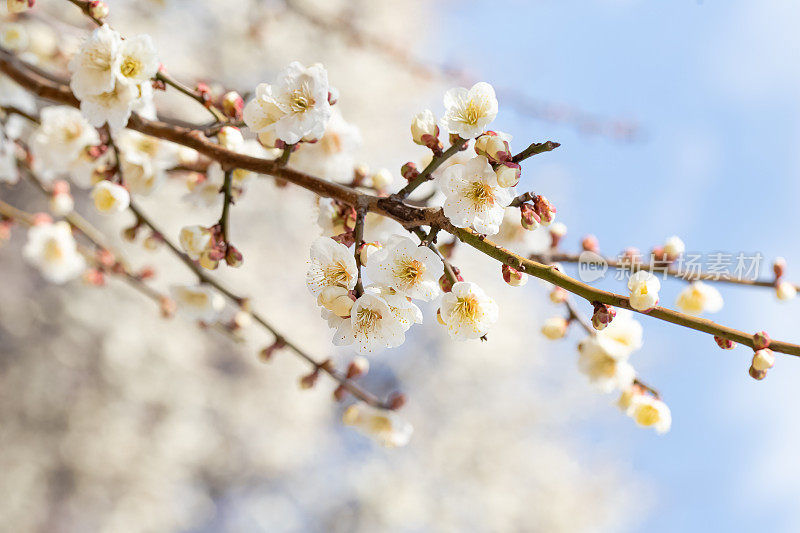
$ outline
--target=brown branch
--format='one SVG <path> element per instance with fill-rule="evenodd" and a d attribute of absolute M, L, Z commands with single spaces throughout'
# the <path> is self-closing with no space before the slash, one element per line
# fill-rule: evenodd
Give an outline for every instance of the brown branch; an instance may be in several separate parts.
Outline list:
<path fill-rule="evenodd" d="M 431 175 L 448 159 L 464 148 L 468 140 L 459 138 L 444 152 L 438 155 L 435 155 L 431 161 L 419 175 L 411 181 L 395 195 L 398 199 L 403 200 L 407 198 L 414 190 L 428 180 L 432 179 Z"/>

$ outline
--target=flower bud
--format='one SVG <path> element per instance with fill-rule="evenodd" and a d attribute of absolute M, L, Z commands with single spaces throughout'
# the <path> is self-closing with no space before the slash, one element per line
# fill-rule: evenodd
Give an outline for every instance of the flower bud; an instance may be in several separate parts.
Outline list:
<path fill-rule="evenodd" d="M 354 379 L 364 375 L 369 371 L 369 361 L 366 357 L 360 356 L 355 356 L 348 366 L 346 374 L 347 379 Z"/>
<path fill-rule="evenodd" d="M 508 284 L 514 287 L 522 286 L 526 284 L 528 280 L 528 275 L 521 272 L 506 264 L 503 264 L 501 270 L 504 281 Z"/>
<path fill-rule="evenodd" d="M 386 190 L 389 185 L 393 182 L 393 177 L 390 171 L 386 168 L 382 168 L 371 176 L 372 185 L 376 190 L 381 191 Z"/>
<path fill-rule="evenodd" d="M 98 269 L 94 268 L 89 268 L 84 271 L 83 275 L 83 279 L 86 284 L 95 286 L 99 287 L 105 285 L 105 277 L 102 271 Z"/>
<path fill-rule="evenodd" d="M 542 224 L 549 225 L 554 220 L 556 209 L 544 196 L 539 195 L 534 198 L 533 203 L 535 212 L 538 214 Z"/>
<path fill-rule="evenodd" d="M 72 212 L 74 205 L 74 201 L 72 195 L 68 192 L 64 193 L 56 193 L 51 196 L 49 203 L 49 210 L 56 216 L 65 216 Z"/>
<path fill-rule="evenodd" d="M 49 214 L 42 212 L 38 212 L 33 215 L 33 226 L 53 224 L 53 219 Z"/>
<path fill-rule="evenodd" d="M 558 222 L 551 225 L 549 229 L 551 240 L 551 248 L 557 248 L 561 240 L 567 233 L 567 229 L 566 225 L 560 222 Z"/>
<path fill-rule="evenodd" d="M 552 317 L 546 320 L 541 330 L 542 334 L 547 338 L 551 340 L 557 340 L 563 338 L 567 332 L 568 322 L 564 317 Z"/>
<path fill-rule="evenodd" d="M 755 368 L 756 367 L 751 366 L 749 369 L 749 375 L 753 378 L 757 380 L 763 380 L 766 376 L 767 372 L 765 371 L 760 371 Z"/>
<path fill-rule="evenodd" d="M 329 89 L 328 93 L 327 98 L 329 105 L 333 106 L 334 105 L 338 102 L 339 96 L 340 96 L 339 91 L 337 88 L 331 86 Z"/>
<path fill-rule="evenodd" d="M 222 103 L 223 112 L 230 118 L 236 120 L 241 120 L 244 106 L 244 101 L 241 95 L 235 91 L 229 91 L 223 96 Z"/>
<path fill-rule="evenodd" d="M 605 304 L 597 302 L 593 303 L 594 311 L 591 320 L 593 326 L 596 330 L 600 331 L 606 328 L 611 322 L 616 315 L 615 309 Z"/>
<path fill-rule="evenodd" d="M 753 335 L 754 350 L 757 351 L 763 349 L 768 348 L 771 342 L 771 340 L 768 335 L 764 330 Z"/>
<path fill-rule="evenodd" d="M 439 281 L 439 286 L 443 293 L 447 293 L 452 291 L 453 284 L 445 272 L 440 278 Z"/>
<path fill-rule="evenodd" d="M 521 222 L 522 227 L 527 230 L 534 230 L 538 228 L 541 222 L 541 218 L 536 212 L 534 208 L 531 204 L 525 203 L 520 206 Z"/>
<path fill-rule="evenodd" d="M 424 110 L 416 115 L 412 120 L 411 125 L 411 132 L 413 141 L 419 145 L 425 146 L 433 150 L 441 149 L 441 143 L 438 138 L 439 134 L 439 128 L 436 122 L 436 118 L 432 111 L 428 110 Z"/>
<path fill-rule="evenodd" d="M 406 162 L 401 168 L 401 176 L 408 181 L 414 180 L 419 174 L 416 164 L 413 162 Z"/>
<path fill-rule="evenodd" d="M 238 128 L 230 126 L 223 126 L 217 134 L 217 138 L 220 145 L 229 150 L 235 150 L 243 145 L 244 141 L 243 135 Z"/>
<path fill-rule="evenodd" d="M 206 251 L 200 255 L 198 262 L 201 267 L 210 270 L 216 270 L 219 265 L 219 259 L 215 259 L 213 255 L 208 251 Z"/>
<path fill-rule="evenodd" d="M 259 352 L 258 357 L 260 361 L 265 363 L 269 361 L 277 351 L 285 347 L 285 342 L 281 339 L 277 339 L 272 344 L 264 348 Z"/>
<path fill-rule="evenodd" d="M 346 398 L 348 391 L 344 385 L 340 385 L 334 390 L 333 395 L 334 401 L 341 402 Z"/>
<path fill-rule="evenodd" d="M 368 242 L 362 243 L 360 252 L 359 256 L 361 265 L 366 266 L 371 256 L 376 252 L 382 248 L 381 242 L 376 241 Z"/>
<path fill-rule="evenodd" d="M 487 131 L 476 139 L 474 145 L 475 152 L 479 155 L 487 157 L 491 163 L 499 163 L 509 160 L 512 156 L 510 150 L 509 143 L 494 131 Z"/>
<path fill-rule="evenodd" d="M 7 0 L 7 8 L 9 13 L 19 13 L 24 11 L 34 6 L 35 0 Z"/>
<path fill-rule="evenodd" d="M 685 252 L 685 244 L 678 236 L 672 236 L 667 239 L 661 248 L 665 259 L 672 262 Z"/>
<path fill-rule="evenodd" d="M 786 265 L 786 260 L 782 257 L 777 257 L 774 261 L 773 266 L 773 270 L 776 279 L 777 279 L 783 276 L 785 271 Z"/>
<path fill-rule="evenodd" d="M 109 13 L 109 9 L 107 4 L 103 1 L 99 0 L 93 0 L 88 3 L 88 7 L 89 13 L 92 17 L 101 21 L 107 17 Z"/>
<path fill-rule="evenodd" d="M 406 402 L 406 398 L 405 395 L 399 392 L 393 392 L 389 397 L 388 401 L 388 405 L 389 409 L 394 410 L 398 410 L 404 406 Z"/>
<path fill-rule="evenodd" d="M 587 235 L 582 239 L 581 246 L 584 251 L 589 251 L 595 253 L 599 253 L 599 243 L 597 238 L 593 235 Z"/>
<path fill-rule="evenodd" d="M 521 167 L 519 164 L 511 162 L 503 162 L 497 167 L 496 172 L 498 184 L 502 187 L 514 187 L 519 183 L 521 175 Z"/>
<path fill-rule="evenodd" d="M 797 290 L 795 286 L 791 283 L 786 281 L 778 281 L 776 285 L 776 294 L 779 300 L 783 300 L 785 301 L 793 299 L 797 295 Z"/>
<path fill-rule="evenodd" d="M 225 261 L 228 266 L 236 268 L 240 267 L 243 263 L 243 257 L 241 253 L 232 245 L 228 244 L 227 249 L 225 256 Z"/>
<path fill-rule="evenodd" d="M 328 286 L 322 291 L 318 297 L 318 303 L 338 316 L 344 318 L 349 316 L 354 303 L 348 290 L 342 287 L 334 286 Z"/>
<path fill-rule="evenodd" d="M 775 362 L 775 356 L 773 351 L 767 347 L 756 351 L 753 357 L 752 364 L 753 368 L 759 371 L 765 371 L 773 367 Z"/>
<path fill-rule="evenodd" d="M 555 286 L 549 295 L 550 300 L 555 304 L 561 304 L 565 302 L 568 298 L 568 292 L 561 287 Z"/>
<path fill-rule="evenodd" d="M 319 376 L 319 372 L 320 371 L 316 370 L 300 378 L 299 384 L 301 389 L 306 390 L 313 388 L 317 381 Z"/>
<path fill-rule="evenodd" d="M 174 315 L 177 310 L 177 305 L 175 301 L 171 298 L 166 296 L 162 296 L 159 301 L 159 307 L 162 318 L 170 318 Z"/>
<path fill-rule="evenodd" d="M 714 339 L 719 347 L 722 349 L 727 350 L 733 349 L 736 345 L 735 341 L 718 336 L 714 336 Z"/>

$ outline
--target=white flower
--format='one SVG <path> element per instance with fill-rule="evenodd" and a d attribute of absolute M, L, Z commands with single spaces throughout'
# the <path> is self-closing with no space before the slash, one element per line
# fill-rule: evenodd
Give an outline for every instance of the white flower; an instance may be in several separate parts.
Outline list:
<path fill-rule="evenodd" d="M 451 291 L 443 295 L 440 311 L 440 315 L 446 326 L 451 337 L 457 340 L 475 339 L 485 335 L 490 328 L 499 319 L 499 309 L 494 300 L 485 294 L 479 286 L 471 282 L 457 282 L 453 286 Z"/>
<path fill-rule="evenodd" d="M 310 140 L 322 137 L 331 114 L 331 110 L 328 100 L 329 87 L 327 72 L 319 63 L 307 68 L 298 62 L 292 62 L 286 70 L 280 74 L 274 85 L 261 84 L 256 87 L 256 97 L 248 103 L 244 109 L 244 121 L 255 133 L 274 133 L 274 136 L 288 144 L 294 144 L 303 139 Z"/>
<path fill-rule="evenodd" d="M 119 213 L 127 209 L 130 204 L 130 196 L 127 190 L 123 187 L 106 180 L 97 183 L 91 191 L 91 195 L 94 205 L 98 212 L 105 214 L 112 214 Z"/>
<path fill-rule="evenodd" d="M 631 385 L 635 378 L 635 372 L 632 366 L 623 358 L 616 357 L 607 351 L 596 336 L 585 338 L 578 346 L 579 354 L 578 364 L 580 371 L 586 375 L 592 383 L 596 385 L 602 392 L 610 392 L 616 389 L 625 389 Z"/>
<path fill-rule="evenodd" d="M 29 37 L 25 27 L 21 24 L 12 22 L 8 22 L 0 27 L 0 46 L 14 52 L 20 52 L 27 48 L 29 41 Z"/>
<path fill-rule="evenodd" d="M 42 276 L 50 282 L 60 284 L 75 278 L 82 273 L 86 265 L 83 256 L 79 253 L 69 224 L 64 221 L 51 224 L 33 225 L 28 231 L 26 244 L 23 250 L 23 255 L 27 261 L 39 269 Z"/>
<path fill-rule="evenodd" d="M 663 251 L 668 257 L 672 258 L 676 258 L 685 252 L 685 244 L 680 238 L 675 236 L 667 238 L 663 246 Z"/>
<path fill-rule="evenodd" d="M 383 446 L 391 448 L 405 446 L 409 441 L 413 432 L 413 428 L 410 423 L 400 418 L 396 412 L 380 410 L 363 403 L 357 403 L 350 406 L 345 410 L 342 420 L 345 425 L 352 426 L 365 435 L 374 439 Z"/>
<path fill-rule="evenodd" d="M 443 273 L 443 263 L 431 249 L 419 246 L 409 238 L 401 235 L 394 235 L 384 248 L 375 253 L 367 266 L 367 274 L 373 282 L 387 286 L 410 297 L 429 301 L 438 296 L 440 290 L 438 282 Z"/>
<path fill-rule="evenodd" d="M 639 311 L 649 311 L 657 305 L 659 300 L 658 293 L 660 289 L 660 282 L 652 273 L 642 270 L 640 270 L 630 276 L 628 283 L 628 288 L 630 292 L 630 305 L 635 309 Z"/>
<path fill-rule="evenodd" d="M 143 195 L 150 195 L 163 182 L 166 177 L 164 171 L 158 169 L 147 159 L 133 160 L 123 156 L 121 159 L 121 171 L 127 185 L 132 193 Z"/>
<path fill-rule="evenodd" d="M 357 299 L 352 307 L 350 317 L 342 320 L 333 339 L 333 344 L 337 346 L 345 346 L 355 343 L 359 353 L 363 354 L 381 350 L 387 347 L 391 348 L 401 345 L 405 339 L 405 330 L 403 324 L 398 320 L 385 300 L 372 292 L 366 292 Z"/>
<path fill-rule="evenodd" d="M 43 109 L 41 113 L 41 124 L 33 134 L 30 140 L 31 152 L 34 158 L 35 169 L 44 179 L 49 181 L 59 174 L 69 172 L 84 154 L 87 147 L 98 145 L 101 141 L 97 132 L 77 109 L 67 106 L 51 106 Z"/>
<path fill-rule="evenodd" d="M 752 361 L 752 365 L 754 369 L 760 372 L 768 370 L 774 366 L 776 359 L 773 350 L 766 348 L 762 348 L 762 349 L 755 351 Z"/>
<path fill-rule="evenodd" d="M 567 332 L 568 324 L 567 320 L 562 317 L 551 317 L 546 320 L 541 330 L 542 334 L 547 338 L 551 340 L 557 340 L 563 338 Z"/>
<path fill-rule="evenodd" d="M 439 130 L 434 113 L 431 110 L 427 109 L 417 114 L 411 121 L 411 128 L 412 139 L 416 144 L 424 146 L 429 146 L 437 140 L 439 134 Z"/>
<path fill-rule="evenodd" d="M 786 301 L 795 298 L 797 291 L 795 287 L 792 283 L 782 280 L 776 284 L 776 294 L 779 300 L 783 300 Z"/>
<path fill-rule="evenodd" d="M 122 41 L 120 35 L 104 24 L 93 32 L 70 62 L 69 67 L 72 74 L 70 86 L 76 97 L 81 100 L 91 95 L 97 95 L 110 92 L 114 89 L 121 59 L 120 52 Z"/>
<path fill-rule="evenodd" d="M 385 287 L 370 286 L 365 289 L 366 291 L 378 295 L 385 300 L 394 317 L 400 324 L 405 332 L 414 324 L 421 324 L 423 320 L 422 312 L 409 298 L 402 294 L 398 293 L 392 289 Z"/>
<path fill-rule="evenodd" d="M 244 143 L 244 138 L 241 132 L 238 128 L 230 126 L 223 126 L 217 134 L 218 143 L 225 148 L 229 150 L 238 151 Z"/>
<path fill-rule="evenodd" d="M 157 54 L 151 37 L 145 34 L 136 36 L 122 41 L 119 51 L 119 60 L 116 64 L 117 68 L 116 76 L 119 83 L 137 85 L 147 82 L 156 75 L 159 65 Z"/>
<path fill-rule="evenodd" d="M 158 138 L 142 134 L 134 130 L 124 129 L 117 136 L 115 140 L 118 147 L 126 159 L 139 163 L 147 160 L 157 168 L 162 169 L 168 169 L 174 166 L 178 163 L 178 145 Z"/>
<path fill-rule="evenodd" d="M 175 285 L 170 288 L 170 292 L 177 305 L 178 310 L 190 319 L 200 321 L 208 324 L 213 322 L 217 319 L 225 304 L 223 296 L 210 287 L 203 285 Z"/>
<path fill-rule="evenodd" d="M 4 136 L 0 130 L 0 182 L 4 182 L 14 184 L 19 180 L 19 174 L 17 166 L 16 149 L 14 142 Z"/>
<path fill-rule="evenodd" d="M 19 13 L 24 11 L 28 9 L 32 6 L 32 3 L 29 3 L 29 0 L 7 0 L 7 8 L 9 13 Z"/>
<path fill-rule="evenodd" d="M 393 176 L 389 170 L 385 168 L 381 168 L 370 177 L 371 183 L 373 187 L 379 191 L 384 191 L 394 180 Z"/>
<path fill-rule="evenodd" d="M 723 307 L 723 298 L 717 289 L 708 284 L 696 280 L 683 290 L 679 295 L 676 301 L 677 307 L 685 313 L 696 315 L 706 312 L 711 313 L 717 312 Z"/>
<path fill-rule="evenodd" d="M 494 120 L 498 111 L 498 104 L 493 87 L 489 83 L 479 82 L 474 85 L 468 90 L 462 87 L 453 88 L 447 91 L 444 96 L 445 114 L 442 120 L 442 127 L 451 134 L 457 134 L 464 139 L 470 139 L 478 137 L 485 130 L 486 126 Z"/>
<path fill-rule="evenodd" d="M 212 241 L 212 235 L 208 228 L 203 227 L 199 225 L 184 226 L 179 233 L 179 242 L 184 252 L 193 260 L 198 260 L 205 251 L 209 249 Z"/>
<path fill-rule="evenodd" d="M 81 112 L 93 126 L 100 127 L 107 123 L 112 130 L 119 130 L 125 127 L 130 117 L 134 105 L 141 95 L 140 86 L 117 83 L 110 91 L 97 94 L 86 95 L 81 101 Z"/>
<path fill-rule="evenodd" d="M 456 164 L 447 168 L 441 178 L 441 185 L 446 198 L 443 207 L 444 213 L 455 226 L 464 228 L 473 227 L 477 232 L 489 235 L 498 233 L 506 208 L 515 196 L 514 188 L 503 188 L 499 186 L 496 175 L 486 157 L 478 156 L 463 164 Z"/>
<path fill-rule="evenodd" d="M 310 252 L 310 260 L 306 280 L 309 290 L 317 297 L 326 286 L 339 286 L 351 290 L 355 288 L 358 272 L 353 253 L 345 246 L 327 237 L 319 237 L 312 244 Z"/>
<path fill-rule="evenodd" d="M 596 333 L 596 337 L 597 341 L 608 354 L 617 359 L 623 359 L 628 357 L 633 352 L 641 348 L 642 344 L 643 330 L 641 324 L 633 318 L 633 313 L 626 309 L 617 309 L 615 317 L 606 328 Z"/>
<path fill-rule="evenodd" d="M 631 400 L 630 406 L 628 409 L 628 413 L 638 425 L 645 427 L 653 427 L 659 435 L 665 433 L 671 428 L 671 413 L 667 405 L 662 401 L 646 394 L 635 394 Z"/>

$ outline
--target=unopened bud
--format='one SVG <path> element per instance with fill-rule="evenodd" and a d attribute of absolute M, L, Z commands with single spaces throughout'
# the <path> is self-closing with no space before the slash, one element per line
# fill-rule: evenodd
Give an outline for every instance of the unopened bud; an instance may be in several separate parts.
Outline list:
<path fill-rule="evenodd" d="M 526 284 L 528 280 L 527 274 L 525 274 L 506 264 L 503 264 L 501 268 L 502 277 L 506 283 L 514 287 L 522 286 Z"/>
<path fill-rule="evenodd" d="M 519 164 L 511 162 L 504 162 L 499 165 L 496 170 L 498 184 L 502 187 L 514 187 L 519 183 L 521 175 L 521 167 Z"/>
<path fill-rule="evenodd" d="M 74 207 L 74 201 L 72 195 L 68 192 L 64 193 L 57 193 L 52 195 L 49 202 L 49 210 L 56 216 L 65 216 L 72 212 Z"/>
<path fill-rule="evenodd" d="M 344 385 L 340 385 L 333 391 L 333 397 L 335 401 L 340 402 L 346 398 L 348 391 Z"/>
<path fill-rule="evenodd" d="M 556 222 L 550 226 L 549 231 L 551 239 L 551 248 L 557 248 L 559 245 L 562 239 L 567 233 L 567 226 L 560 222 Z"/>
<path fill-rule="evenodd" d="M 240 267 L 243 263 L 243 257 L 241 253 L 232 245 L 228 244 L 227 249 L 225 256 L 225 260 L 228 266 L 236 268 Z"/>
<path fill-rule="evenodd" d="M 204 252 L 200 257 L 198 261 L 200 266 L 208 270 L 216 270 L 219 265 L 219 259 L 214 259 L 210 252 Z"/>
<path fill-rule="evenodd" d="M 141 280 L 149 280 L 155 278 L 156 272 L 154 268 L 149 266 L 145 266 L 138 272 L 137 277 Z"/>
<path fill-rule="evenodd" d="M 581 245 L 583 250 L 592 252 L 597 253 L 599 252 L 599 243 L 597 238 L 593 235 L 586 235 L 582 240 Z"/>
<path fill-rule="evenodd" d="M 281 339 L 276 339 L 276 341 L 272 344 L 264 348 L 259 352 L 258 357 L 261 362 L 265 363 L 271 360 L 271 359 L 277 351 L 285 347 L 285 342 Z"/>
<path fill-rule="evenodd" d="M 229 91 L 223 96 L 222 103 L 223 112 L 230 118 L 236 120 L 241 120 L 244 106 L 244 101 L 241 95 L 235 91 Z"/>
<path fill-rule="evenodd" d="M 382 248 L 381 242 L 376 241 L 371 242 L 366 242 L 362 243 L 359 255 L 361 265 L 366 266 L 370 258 L 376 252 Z"/>
<path fill-rule="evenodd" d="M 543 195 L 539 195 L 534 198 L 533 203 L 534 210 L 539 216 L 541 223 L 548 225 L 555 219 L 556 209 Z"/>
<path fill-rule="evenodd" d="M 10 13 L 20 13 L 34 6 L 35 0 L 7 0 L 7 8 Z"/>
<path fill-rule="evenodd" d="M 34 226 L 52 224 L 53 220 L 49 214 L 42 212 L 34 213 L 32 222 Z"/>
<path fill-rule="evenodd" d="M 327 96 L 328 102 L 331 106 L 336 104 L 339 98 L 339 91 L 337 88 L 333 87 L 329 87 L 328 95 Z"/>
<path fill-rule="evenodd" d="M 509 160 L 512 156 L 509 146 L 509 143 L 500 136 L 495 131 L 487 131 L 481 135 L 475 140 L 474 147 L 476 153 L 481 156 L 485 156 L 491 163 L 499 163 Z"/>
<path fill-rule="evenodd" d="M 792 283 L 782 280 L 777 282 L 776 287 L 776 294 L 779 300 L 787 301 L 792 299 L 796 296 L 797 292 L 796 287 Z"/>
<path fill-rule="evenodd" d="M 177 310 L 177 305 L 175 301 L 171 298 L 166 296 L 162 296 L 159 301 L 159 307 L 162 318 L 170 318 L 175 315 L 175 313 Z"/>
<path fill-rule="evenodd" d="M 600 331 L 606 328 L 612 321 L 616 314 L 615 309 L 605 304 L 597 302 L 593 303 L 594 311 L 591 320 L 593 326 L 596 330 Z"/>
<path fill-rule="evenodd" d="M 541 329 L 542 334 L 547 338 L 551 340 L 557 340 L 563 338 L 566 334 L 568 326 L 568 321 L 562 317 L 552 317 L 547 319 Z"/>
<path fill-rule="evenodd" d="M 765 371 L 760 371 L 751 365 L 749 369 L 749 375 L 754 379 L 759 380 L 763 380 L 766 376 L 767 372 Z"/>
<path fill-rule="evenodd" d="M 97 0 L 93 0 L 88 3 L 89 14 L 94 18 L 101 21 L 107 17 L 109 13 L 109 9 L 107 4 L 103 1 Z"/>
<path fill-rule="evenodd" d="M 232 322 L 233 327 L 236 329 L 243 329 L 247 328 L 252 325 L 253 319 L 252 315 L 248 312 L 243 310 L 238 310 L 234 315 Z"/>
<path fill-rule="evenodd" d="M 162 243 L 162 239 L 154 234 L 151 234 L 146 237 L 142 243 L 144 248 L 149 251 L 154 251 L 158 249 Z"/>
<path fill-rule="evenodd" d="M 412 119 L 411 128 L 412 139 L 416 144 L 425 146 L 434 151 L 441 150 L 442 145 L 438 138 L 439 136 L 439 128 L 436 122 L 435 116 L 430 110 L 426 110 L 419 113 Z"/>
<path fill-rule="evenodd" d="M 105 283 L 105 277 L 102 271 L 98 269 L 94 268 L 90 268 L 85 270 L 83 274 L 83 278 L 85 282 L 89 285 L 98 286 L 103 286 Z"/>
<path fill-rule="evenodd" d="M 447 293 L 452 291 L 453 284 L 447 274 L 443 274 L 439 280 L 439 286 L 443 293 Z"/>
<path fill-rule="evenodd" d="M 375 189 L 379 191 L 383 191 L 387 189 L 390 184 L 394 181 L 393 177 L 390 171 L 385 168 L 381 168 L 371 177 L 372 185 Z"/>
<path fill-rule="evenodd" d="M 777 257 L 774 261 L 773 266 L 773 270 L 776 279 L 781 278 L 784 274 L 786 267 L 786 260 L 782 257 Z"/>
<path fill-rule="evenodd" d="M 242 133 L 238 128 L 231 126 L 223 126 L 217 134 L 217 138 L 220 145 L 229 150 L 235 150 L 245 142 Z"/>
<path fill-rule="evenodd" d="M 521 222 L 522 227 L 527 230 L 535 230 L 540 226 L 541 220 L 540 216 L 536 212 L 531 204 L 525 203 L 520 206 Z"/>
<path fill-rule="evenodd" d="M 353 299 L 350 297 L 350 293 L 346 288 L 337 286 L 326 286 L 321 292 L 318 297 L 318 304 L 324 307 L 340 317 L 344 318 L 350 316 L 350 312 L 354 303 Z"/>
<path fill-rule="evenodd" d="M 354 379 L 364 375 L 368 372 L 369 368 L 369 360 L 362 356 L 355 356 L 348 366 L 346 377 L 349 379 Z"/>
<path fill-rule="evenodd" d="M 401 168 L 401 176 L 408 181 L 414 180 L 419 174 L 416 164 L 413 162 L 406 162 Z"/>
<path fill-rule="evenodd" d="M 309 374 L 302 376 L 299 382 L 300 387 L 305 390 L 313 388 L 317 381 L 320 373 L 316 370 Z"/>
<path fill-rule="evenodd" d="M 122 236 L 125 240 L 133 242 L 136 238 L 139 227 L 138 224 L 130 227 L 126 228 L 122 231 Z"/>
<path fill-rule="evenodd" d="M 768 335 L 764 330 L 753 335 L 754 350 L 758 351 L 769 347 L 771 340 Z"/>
<path fill-rule="evenodd" d="M 393 392 L 390 396 L 388 400 L 388 405 L 389 409 L 393 410 L 397 410 L 401 408 L 405 405 L 406 401 L 405 395 L 399 392 Z"/>
<path fill-rule="evenodd" d="M 773 350 L 767 348 L 757 350 L 754 354 L 752 362 L 752 367 L 759 371 L 765 371 L 773 367 L 775 363 L 775 356 Z"/>
<path fill-rule="evenodd" d="M 556 304 L 561 304 L 567 301 L 568 297 L 568 292 L 561 287 L 555 286 L 549 295 L 550 301 Z"/>
<path fill-rule="evenodd" d="M 729 339 L 718 336 L 714 336 L 714 339 L 719 347 L 725 350 L 729 350 L 734 348 L 737 344 L 735 342 Z"/>

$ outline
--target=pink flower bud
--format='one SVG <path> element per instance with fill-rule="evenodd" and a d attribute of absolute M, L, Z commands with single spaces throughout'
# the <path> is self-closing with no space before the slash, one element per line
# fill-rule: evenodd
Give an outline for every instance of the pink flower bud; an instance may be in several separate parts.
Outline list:
<path fill-rule="evenodd" d="M 499 163 L 511 159 L 512 155 L 510 151 L 509 143 L 503 139 L 495 131 L 487 131 L 476 139 L 474 145 L 475 152 L 479 155 L 487 157 L 491 163 Z"/>
<path fill-rule="evenodd" d="M 227 251 L 225 255 L 225 260 L 229 267 L 230 266 L 236 268 L 240 267 L 243 263 L 243 257 L 241 253 L 234 246 L 229 244 L 227 247 Z"/>
<path fill-rule="evenodd" d="M 588 251 L 596 253 L 600 252 L 599 251 L 599 243 L 597 238 L 593 235 L 588 235 L 583 238 L 581 244 L 583 251 Z"/>
<path fill-rule="evenodd" d="M 93 0 L 88 3 L 89 14 L 94 18 L 101 21 L 107 17 L 109 13 L 109 9 L 107 4 L 103 1 L 97 0 Z"/>
<path fill-rule="evenodd" d="M 230 118 L 236 120 L 241 120 L 244 106 L 244 101 L 241 95 L 235 91 L 229 91 L 223 96 L 222 103 L 223 112 Z"/>
<path fill-rule="evenodd" d="M 786 261 L 783 257 L 779 257 L 774 260 L 773 266 L 773 270 L 776 279 L 781 278 L 784 274 L 786 266 Z"/>
<path fill-rule="evenodd" d="M 457 134 L 450 133 L 449 138 L 450 146 L 461 145 L 460 151 L 466 150 L 468 143 L 464 143 L 464 139 L 463 139 Z"/>
<path fill-rule="evenodd" d="M 521 272 L 506 264 L 503 264 L 501 268 L 502 276 L 505 282 L 510 285 L 516 287 L 524 285 L 528 280 L 528 276 Z"/>
<path fill-rule="evenodd" d="M 594 328 L 599 331 L 605 329 L 611 322 L 616 315 L 615 309 L 605 304 L 593 302 L 594 310 L 591 321 Z"/>
<path fill-rule="evenodd" d="M 448 293 L 452 291 L 453 284 L 447 275 L 443 274 L 439 280 L 439 285 L 443 293 Z"/>
<path fill-rule="evenodd" d="M 767 372 L 765 371 L 760 371 L 755 368 L 751 365 L 749 369 L 749 375 L 754 379 L 759 380 L 763 380 L 766 376 Z"/>
<path fill-rule="evenodd" d="M 103 286 L 105 283 L 105 277 L 102 271 L 95 268 L 91 268 L 84 271 L 83 278 L 86 283 L 90 285 L 97 286 Z"/>
<path fill-rule="evenodd" d="M 769 347 L 771 340 L 768 335 L 764 330 L 753 335 L 754 350 L 758 351 Z"/>
<path fill-rule="evenodd" d="M 159 302 L 159 307 L 161 314 L 162 318 L 171 318 L 176 313 L 177 309 L 177 304 L 173 299 L 166 296 L 162 296 Z"/>
<path fill-rule="evenodd" d="M 416 164 L 413 162 L 406 162 L 401 168 L 401 176 L 408 181 L 412 181 L 414 179 L 419 175 Z"/>
<path fill-rule="evenodd" d="M 733 349 L 736 345 L 735 341 L 718 336 L 714 336 L 714 339 L 719 347 L 725 350 Z"/>
<path fill-rule="evenodd" d="M 514 187 L 519 183 L 521 175 L 521 167 L 519 164 L 511 162 L 503 162 L 497 167 L 496 172 L 498 184 L 502 187 Z"/>
<path fill-rule="evenodd" d="M 362 356 L 357 356 L 349 363 L 347 371 L 345 376 L 349 379 L 354 379 L 364 375 L 368 372 L 369 368 L 369 360 Z"/>
<path fill-rule="evenodd" d="M 534 210 L 539 216 L 543 224 L 549 224 L 554 220 L 556 209 L 543 195 L 537 195 L 533 201 Z"/>
<path fill-rule="evenodd" d="M 541 218 L 536 212 L 534 208 L 531 204 L 525 203 L 520 206 L 521 222 L 522 227 L 527 230 L 534 230 L 538 228 L 541 222 Z"/>
<path fill-rule="evenodd" d="M 327 97 L 329 105 L 331 105 L 331 106 L 336 104 L 339 98 L 339 93 L 338 89 L 334 87 L 330 87 L 329 90 Z"/>

